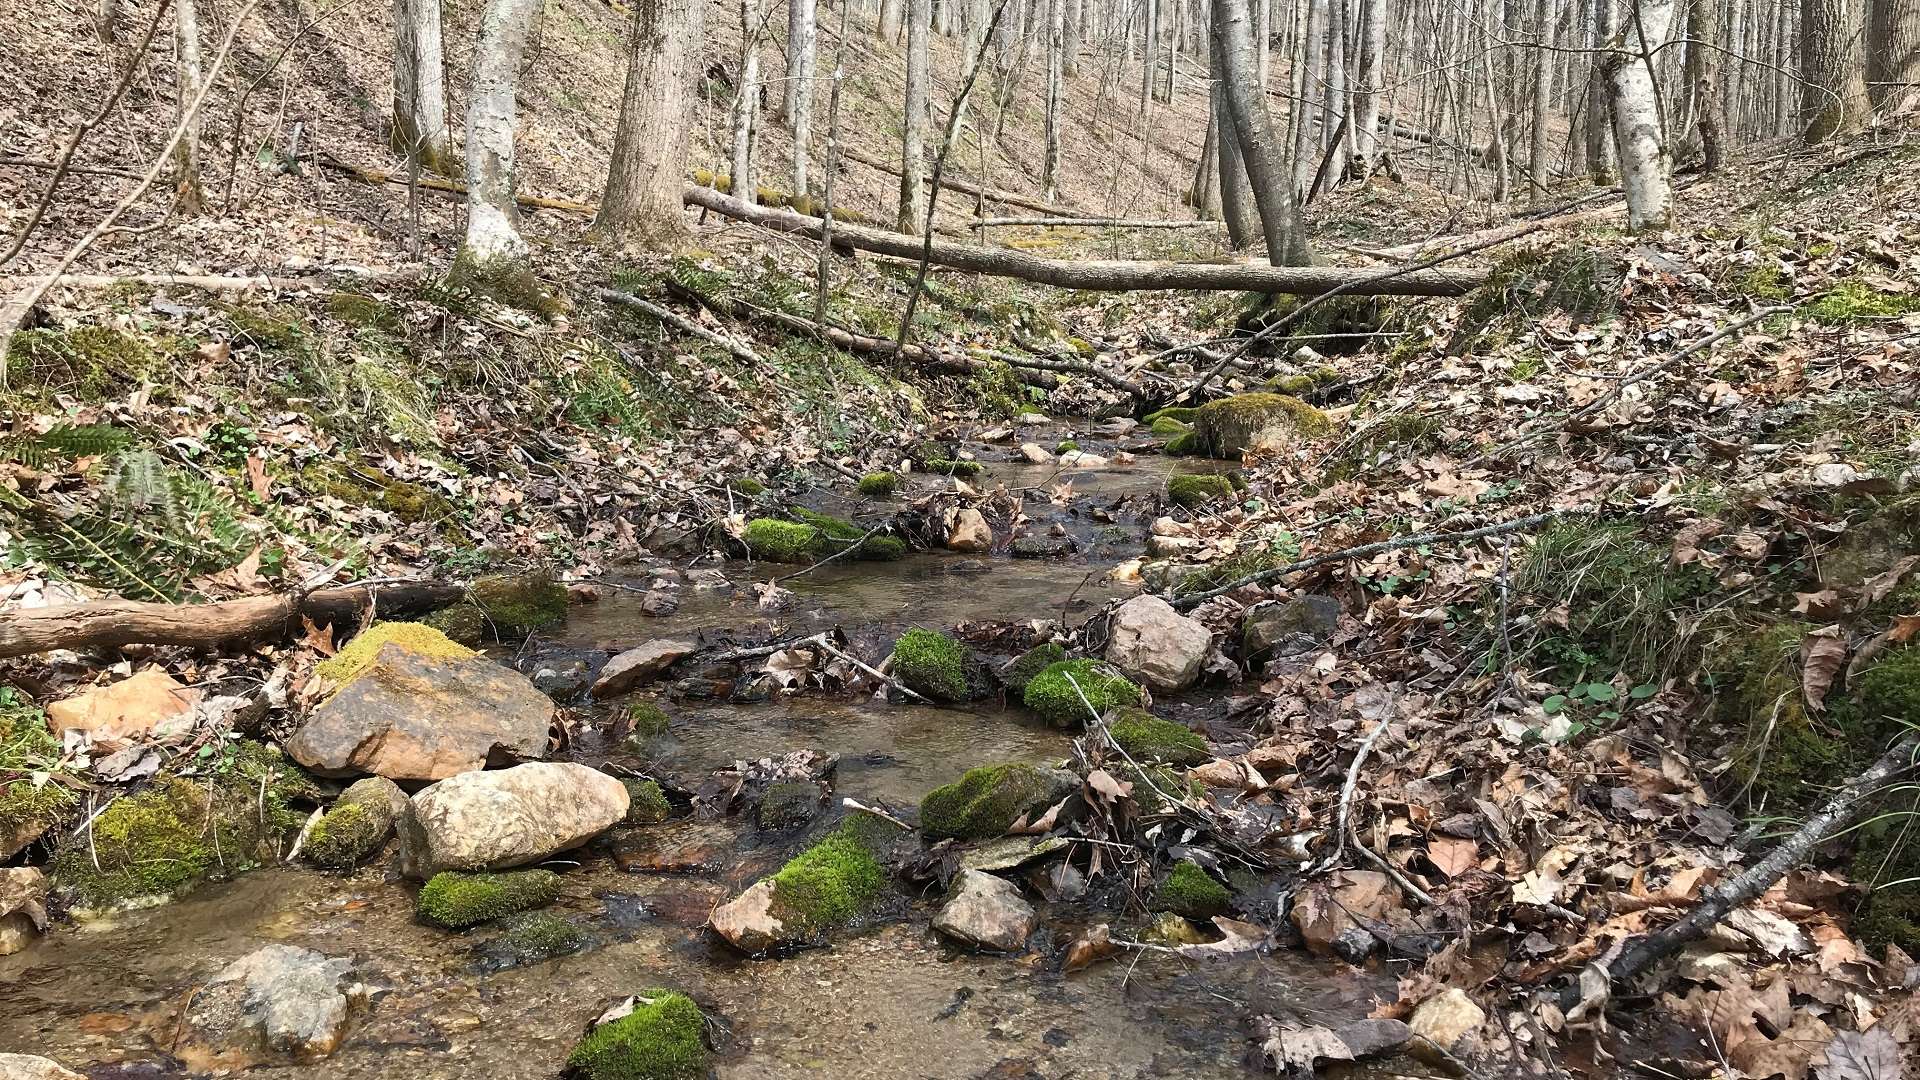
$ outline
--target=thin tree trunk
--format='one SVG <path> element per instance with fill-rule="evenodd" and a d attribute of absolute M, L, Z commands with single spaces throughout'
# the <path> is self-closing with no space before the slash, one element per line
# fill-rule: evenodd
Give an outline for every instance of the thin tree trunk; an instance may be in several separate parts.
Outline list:
<path fill-rule="evenodd" d="M 1611 89 L 1616 144 L 1628 207 L 1629 232 L 1666 228 L 1671 222 L 1670 150 L 1663 131 L 1657 92 L 1647 56 L 1668 37 L 1674 14 L 1674 0 L 1628 0 L 1637 10 L 1629 9 L 1612 43 L 1617 51 L 1609 54 L 1605 62 Z"/>
<path fill-rule="evenodd" d="M 1216 151 L 1221 215 L 1227 227 L 1230 248 L 1244 251 L 1259 232 L 1255 207 L 1226 99 L 1225 66 L 1220 40 L 1209 31 L 1212 72 L 1210 122 Z"/>
<path fill-rule="evenodd" d="M 796 197 L 809 192 L 809 163 L 817 33 L 815 0 L 788 0 L 789 8 L 787 81 L 784 88 L 783 103 L 792 143 L 792 192 Z"/>
<path fill-rule="evenodd" d="M 1717 44 L 1719 37 L 1720 0 L 1691 0 L 1692 45 L 1687 56 L 1687 78 L 1695 93 L 1695 118 L 1701 143 L 1704 170 L 1709 173 L 1718 172 L 1722 166 L 1726 125 L 1726 114 L 1720 96 L 1721 84 L 1718 55 L 1713 48 L 1703 47 L 1701 43 Z"/>
<path fill-rule="evenodd" d="M 1863 126 L 1869 110 L 1862 39 L 1865 26 L 1864 0 L 1803 0 L 1802 57 L 1804 140 L 1810 144 L 1857 131 Z"/>
<path fill-rule="evenodd" d="M 1542 47 L 1536 50 L 1533 60 L 1532 104 L 1528 164 L 1529 180 L 1536 203 L 1548 196 L 1548 137 L 1551 112 L 1552 68 L 1550 62 L 1554 40 L 1555 22 L 1550 0 L 1536 0 L 1534 15 L 1535 30 Z"/>
<path fill-rule="evenodd" d="M 1042 172 L 1043 200 L 1050 203 L 1056 201 L 1058 188 L 1064 101 L 1063 75 L 1064 59 L 1064 31 L 1066 0 L 1047 0 L 1047 73 Z"/>
<path fill-rule="evenodd" d="M 925 169 L 924 151 L 928 124 L 930 82 L 928 64 L 928 0 L 907 0 L 907 53 L 906 86 L 902 135 L 902 167 L 897 228 L 902 232 L 918 233 L 926 216 Z"/>
<path fill-rule="evenodd" d="M 458 176 L 458 165 L 451 142 L 446 113 L 441 15 L 438 0 L 394 0 L 394 103 L 390 146 L 396 153 L 430 171 L 449 177 Z"/>
<path fill-rule="evenodd" d="M 1591 181 L 1596 186 L 1609 186 L 1612 182 L 1612 165 L 1615 155 L 1611 109 L 1611 96 L 1604 54 L 1596 54 L 1590 72 L 1587 107 L 1586 152 Z M 1615 0 L 1591 0 L 1593 27 L 1593 42 L 1603 47 L 1614 38 L 1616 30 Z"/>
<path fill-rule="evenodd" d="M 541 0 L 489 0 L 481 15 L 476 44 L 472 92 L 467 111 L 466 146 L 466 177 L 468 189 L 468 220 L 461 256 L 476 269 L 487 268 L 491 263 L 523 261 L 529 249 L 519 233 L 519 216 L 514 194 L 516 184 L 515 163 L 516 93 L 519 73 L 532 22 Z"/>
<path fill-rule="evenodd" d="M 201 123 L 197 115 L 188 116 L 192 103 L 196 100 L 203 76 L 197 6 L 197 0 L 175 0 L 175 43 L 176 49 L 175 86 L 177 106 L 182 117 L 186 119 L 187 129 L 178 142 L 174 156 L 175 204 L 180 214 L 198 214 L 204 205 L 200 177 L 200 139 Z"/>
<path fill-rule="evenodd" d="M 1379 150 L 1379 131 L 1382 93 L 1385 81 L 1385 55 L 1388 0 L 1363 0 L 1359 62 L 1356 83 L 1359 93 L 1352 134 L 1356 151 L 1356 163 L 1360 177 L 1364 179 L 1372 173 Z"/>
<path fill-rule="evenodd" d="M 1063 20 L 1062 73 L 1065 78 L 1075 77 L 1080 73 L 1079 58 L 1082 42 L 1082 32 L 1083 6 L 1093 0 L 1063 0 L 1067 5 Z"/>
<path fill-rule="evenodd" d="M 897 42 L 900 36 L 904 12 L 905 0 L 880 0 L 880 10 L 876 33 L 884 41 L 891 43 Z"/>
<path fill-rule="evenodd" d="M 628 68 L 605 195 L 593 228 L 621 246 L 675 241 L 687 231 L 681 196 L 685 181 L 692 99 L 689 89 L 694 43 L 701 36 L 705 0 L 634 0 Z"/>
<path fill-rule="evenodd" d="M 752 201 L 757 197 L 754 175 L 754 139 L 759 91 L 759 52 L 757 3 L 740 0 L 738 14 L 743 39 L 742 58 L 731 115 L 730 187 L 735 196 Z"/>
<path fill-rule="evenodd" d="M 1793 132 L 1799 112 L 1798 107 L 1789 107 L 1794 87 L 1793 70 L 1794 66 L 1793 31 L 1795 13 L 1801 11 L 1802 5 L 1792 0 L 1776 0 L 1776 21 L 1777 31 L 1776 50 L 1773 58 L 1775 67 L 1775 137 L 1785 137 Z"/>
<path fill-rule="evenodd" d="M 1868 41 L 1868 73 L 1870 100 L 1879 111 L 1889 115 L 1909 111 L 1920 105 L 1920 0 L 1872 0 Z"/>
<path fill-rule="evenodd" d="M 1210 100 L 1208 112 L 1208 121 L 1194 179 L 1190 187 L 1188 201 L 1195 209 L 1198 217 L 1204 220 L 1218 220 L 1220 216 L 1219 186 L 1217 180 L 1218 137 L 1217 106 Z"/>
<path fill-rule="evenodd" d="M 1212 31 L 1219 43 L 1227 110 L 1253 192 L 1268 250 L 1269 261 L 1276 266 L 1301 266 L 1309 263 L 1294 192 L 1273 131 L 1265 95 L 1256 84 L 1257 64 L 1253 39 L 1254 25 L 1248 0 L 1215 0 Z M 1224 126 L 1220 135 L 1224 141 L 1229 133 Z"/>

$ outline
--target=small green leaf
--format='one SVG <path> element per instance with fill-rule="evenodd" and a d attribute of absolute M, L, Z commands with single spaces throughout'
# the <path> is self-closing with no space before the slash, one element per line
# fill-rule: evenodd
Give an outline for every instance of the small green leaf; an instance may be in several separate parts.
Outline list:
<path fill-rule="evenodd" d="M 1587 685 L 1588 697 L 1595 702 L 1605 702 L 1614 700 L 1618 695 L 1610 684 L 1595 682 Z"/>
<path fill-rule="evenodd" d="M 1562 694 L 1555 694 L 1544 699 L 1541 704 L 1542 710 L 1548 715 L 1556 715 L 1564 709 L 1568 702 L 1567 696 Z"/>
<path fill-rule="evenodd" d="M 1632 688 L 1629 693 L 1630 698 L 1634 700 L 1644 700 L 1653 696 L 1658 692 L 1658 687 L 1653 684 L 1641 684 Z"/>

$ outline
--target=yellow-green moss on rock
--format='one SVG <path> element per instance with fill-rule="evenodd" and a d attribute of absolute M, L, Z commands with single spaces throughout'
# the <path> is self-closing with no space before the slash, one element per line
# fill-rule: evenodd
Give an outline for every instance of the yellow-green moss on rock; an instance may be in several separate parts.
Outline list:
<path fill-rule="evenodd" d="M 947 634 L 920 628 L 911 628 L 897 640 L 892 653 L 893 672 L 908 688 L 922 695 L 939 701 L 956 702 L 967 698 L 967 649 Z"/>
<path fill-rule="evenodd" d="M 1848 280 L 1823 293 L 1807 304 L 1804 310 L 1812 317 L 1822 322 L 1837 325 L 1863 319 L 1894 318 L 1920 310 L 1920 294 L 1884 292 L 1863 281 Z"/>
<path fill-rule="evenodd" d="M 813 561 L 813 553 L 817 540 L 816 530 L 807 525 L 767 518 L 749 520 L 742 534 L 742 540 L 753 557 L 764 561 L 780 563 L 807 563 Z"/>
<path fill-rule="evenodd" d="M 667 820 L 672 814 L 672 808 L 660 784 L 655 780 L 628 778 L 621 781 L 629 796 L 629 808 L 624 821 L 628 824 L 656 824 Z"/>
<path fill-rule="evenodd" d="M 392 479 L 376 472 L 350 469 L 341 463 L 323 463 L 303 470 L 296 479 L 300 487 L 311 494 L 336 498 L 346 505 L 383 510 L 406 522 L 413 523 L 444 520 L 454 513 L 454 506 L 447 498 L 419 484 Z"/>
<path fill-rule="evenodd" d="M 1108 729 L 1113 741 L 1133 759 L 1145 763 L 1190 766 L 1209 759 L 1211 755 L 1204 739 L 1185 725 L 1156 716 L 1142 709 L 1130 708 L 1121 710 L 1110 722 Z"/>
<path fill-rule="evenodd" d="M 1171 912 L 1196 921 L 1205 921 L 1226 911 L 1231 897 L 1228 889 L 1210 876 L 1194 862 L 1184 861 L 1175 865 L 1168 877 L 1158 886 L 1149 903 L 1150 910 Z"/>
<path fill-rule="evenodd" d="M 1247 393 L 1219 399 L 1200 407 L 1194 415 L 1194 435 L 1198 444 L 1210 457 L 1235 458 L 1250 450 L 1266 450 L 1283 448 L 1301 439 L 1320 437 L 1332 431 L 1332 424 L 1325 414 L 1295 397 L 1269 393 Z"/>
<path fill-rule="evenodd" d="M 1224 501 L 1233 499 L 1235 491 L 1229 477 L 1211 474 L 1181 473 L 1169 476 L 1167 482 L 1168 499 L 1171 503 L 1186 508 L 1195 508 L 1217 500 Z"/>
<path fill-rule="evenodd" d="M 559 877 L 551 871 L 535 869 L 498 873 L 468 873 L 445 871 L 435 875 L 422 888 L 416 900 L 416 914 L 425 922 L 448 929 L 461 929 L 552 903 L 558 897 Z"/>
<path fill-rule="evenodd" d="M 682 993 L 653 989 L 639 993 L 632 1013 L 594 1028 L 569 1054 L 567 1065 L 588 1080 L 696 1080 L 707 1075 L 707 1052 L 703 1037 L 704 1017 L 695 1002 Z"/>
<path fill-rule="evenodd" d="M 1082 658 L 1057 662 L 1049 665 L 1029 681 L 1022 695 L 1023 704 L 1052 724 L 1070 727 L 1084 724 L 1088 717 L 1088 704 L 1096 714 L 1115 707 L 1139 705 L 1141 698 L 1139 686 L 1104 664 L 1091 659 Z"/>
<path fill-rule="evenodd" d="M 985 839 L 1001 835 L 1022 815 L 1037 812 L 1066 795 L 1072 788 L 1061 774 L 1026 763 L 1007 763 L 970 768 L 958 781 L 929 791 L 920 804 L 921 831 L 929 838 Z"/>
<path fill-rule="evenodd" d="M 377 811 L 361 803 L 342 800 L 326 812 L 309 832 L 305 850 L 307 857 L 317 865 L 332 869 L 351 869 L 373 855 L 384 843 L 392 828 L 391 819 L 380 816 Z"/>
<path fill-rule="evenodd" d="M 1065 648 L 1057 642 L 1044 642 L 1030 649 L 1015 659 L 1003 672 L 1003 681 L 1009 692 L 1016 696 L 1022 695 L 1033 678 L 1050 666 L 1067 658 Z"/>
<path fill-rule="evenodd" d="M 336 687 L 349 683 L 371 665 L 380 649 L 387 644 L 394 644 L 416 655 L 440 659 L 463 659 L 478 655 L 475 651 L 459 644 L 437 629 L 415 622 L 381 622 L 375 624 L 352 639 L 332 657 L 316 666 L 314 675 L 327 680 Z"/>
<path fill-rule="evenodd" d="M 900 488 L 901 478 L 898 473 L 886 471 L 868 473 L 862 476 L 858 483 L 858 489 L 861 495 L 871 498 L 884 498 L 892 496 Z"/>
<path fill-rule="evenodd" d="M 495 631 L 502 637 L 518 637 L 556 625 L 564 621 L 567 613 L 567 590 L 549 573 L 542 570 L 522 573 L 491 575 L 474 580 L 469 591 Z"/>
<path fill-rule="evenodd" d="M 788 862 L 772 876 L 774 902 L 784 921 L 790 919 L 803 935 L 818 935 L 844 926 L 871 912 L 885 893 L 886 874 L 878 858 L 895 827 L 873 815 L 855 814 L 842 823 L 838 829 Z"/>

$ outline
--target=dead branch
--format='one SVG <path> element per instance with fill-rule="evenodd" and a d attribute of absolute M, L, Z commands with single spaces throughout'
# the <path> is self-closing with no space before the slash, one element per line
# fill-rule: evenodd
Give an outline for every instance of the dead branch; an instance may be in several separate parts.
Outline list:
<path fill-rule="evenodd" d="M 412 181 L 408 176 L 369 167 L 360 166 L 328 157 L 309 156 L 301 159 L 324 168 L 344 173 L 369 184 L 416 185 L 420 188 L 455 197 L 465 197 L 468 193 L 467 185 L 437 176 L 423 175 Z M 599 208 L 597 204 L 559 197 L 516 193 L 515 200 L 518 205 L 529 208 L 553 210 L 590 216 L 597 214 Z"/>
<path fill-rule="evenodd" d="M 1559 1005 L 1574 1020 L 1606 1005 L 1613 983 L 1637 976 L 1658 961 L 1703 936 L 1736 909 L 1760 895 L 1822 843 L 1853 825 L 1875 795 L 1889 784 L 1913 772 L 1920 763 L 1920 732 L 1908 731 L 1867 770 L 1845 784 L 1822 809 L 1760 861 L 1728 881 L 1712 889 L 1682 920 L 1630 944 L 1611 964 L 1591 963 L 1573 984 L 1561 990 Z"/>
<path fill-rule="evenodd" d="M 939 181 L 940 187 L 992 201 L 1033 210 L 1040 213 L 1078 219 L 1096 217 L 1067 207 L 1052 205 L 1013 193 L 979 186 L 967 181 L 943 176 Z M 852 149 L 841 149 L 842 157 L 899 177 L 901 171 L 899 167 Z M 933 177 L 923 177 L 923 183 L 933 184 Z"/>
<path fill-rule="evenodd" d="M 243 292 L 257 289 L 268 292 L 284 293 L 326 287 L 330 276 L 350 276 L 386 280 L 418 277 L 422 271 L 408 268 L 370 268 L 342 266 L 325 268 L 312 276 L 282 277 L 263 275 L 184 275 L 157 273 L 118 275 L 84 274 L 65 274 L 56 279 L 49 275 L 0 276 L 0 289 L 51 286 L 88 290 L 102 290 L 128 284 L 177 287 L 213 292 Z"/>
<path fill-rule="evenodd" d="M 456 602 L 465 594 L 461 586 L 420 580 L 383 586 L 359 585 L 316 590 L 305 594 L 282 594 L 200 604 L 173 604 L 112 600 L 15 611 L 0 617 L 0 659 L 55 650 L 147 644 L 214 648 L 224 644 L 281 639 L 300 630 L 302 618 L 320 625 L 353 623 L 373 612 L 388 615 L 430 610 Z"/>
<path fill-rule="evenodd" d="M 969 223 L 968 228 L 975 230 L 993 227 L 1071 227 L 1145 229 L 1224 228 L 1224 222 L 1198 219 L 1133 219 L 1066 216 L 1045 217 L 1000 217 L 981 219 Z"/>
<path fill-rule="evenodd" d="M 638 309 L 682 331 L 723 348 L 736 357 L 758 368 L 766 368 L 765 362 L 752 348 L 737 340 L 708 329 L 688 318 L 637 296 L 609 288 L 597 288 L 594 293 L 602 300 Z"/>
<path fill-rule="evenodd" d="M 1277 267 L 1258 262 L 1188 263 L 1116 260 L 1061 260 L 1041 258 L 1020 251 L 934 242 L 928 255 L 931 262 L 958 270 L 1019 279 L 1062 288 L 1097 291 L 1218 290 L 1315 295 L 1338 290 L 1357 295 L 1460 295 L 1483 283 L 1489 273 L 1485 267 L 1440 268 L 1433 266 L 1380 269 L 1320 266 Z M 764 207 L 703 187 L 688 187 L 683 196 L 686 203 L 777 231 L 821 239 L 821 220 L 786 210 Z M 831 231 L 834 245 L 918 261 L 922 254 L 920 237 L 838 222 Z"/>

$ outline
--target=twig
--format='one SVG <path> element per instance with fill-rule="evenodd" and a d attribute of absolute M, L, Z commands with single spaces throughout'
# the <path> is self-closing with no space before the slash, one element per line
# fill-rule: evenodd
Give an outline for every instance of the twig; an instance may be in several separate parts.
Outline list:
<path fill-rule="evenodd" d="M 914 831 L 914 827 L 890 813 L 880 808 L 864 804 L 851 797 L 844 797 L 841 804 L 848 810 L 870 814 L 888 822 L 908 832 Z"/>
<path fill-rule="evenodd" d="M 809 573 L 858 550 L 868 540 L 886 530 L 887 526 L 881 525 L 869 530 L 857 540 L 845 542 L 844 547 L 811 565 L 773 579 L 773 583 L 777 585 Z"/>
<path fill-rule="evenodd" d="M 1505 522 L 1452 533 L 1431 532 L 1407 535 L 1315 556 L 1252 574 L 1207 591 L 1174 599 L 1171 605 L 1184 612 L 1209 599 L 1227 594 L 1249 585 L 1264 584 L 1297 572 L 1334 562 L 1432 543 L 1462 543 L 1487 537 L 1531 529 L 1577 510 L 1559 510 L 1541 513 Z"/>
<path fill-rule="evenodd" d="M 636 308 L 682 331 L 725 349 L 734 356 L 758 368 L 766 369 L 766 363 L 752 348 L 737 340 L 708 329 L 678 313 L 629 293 L 607 288 L 597 288 L 594 294 L 606 301 Z"/>

